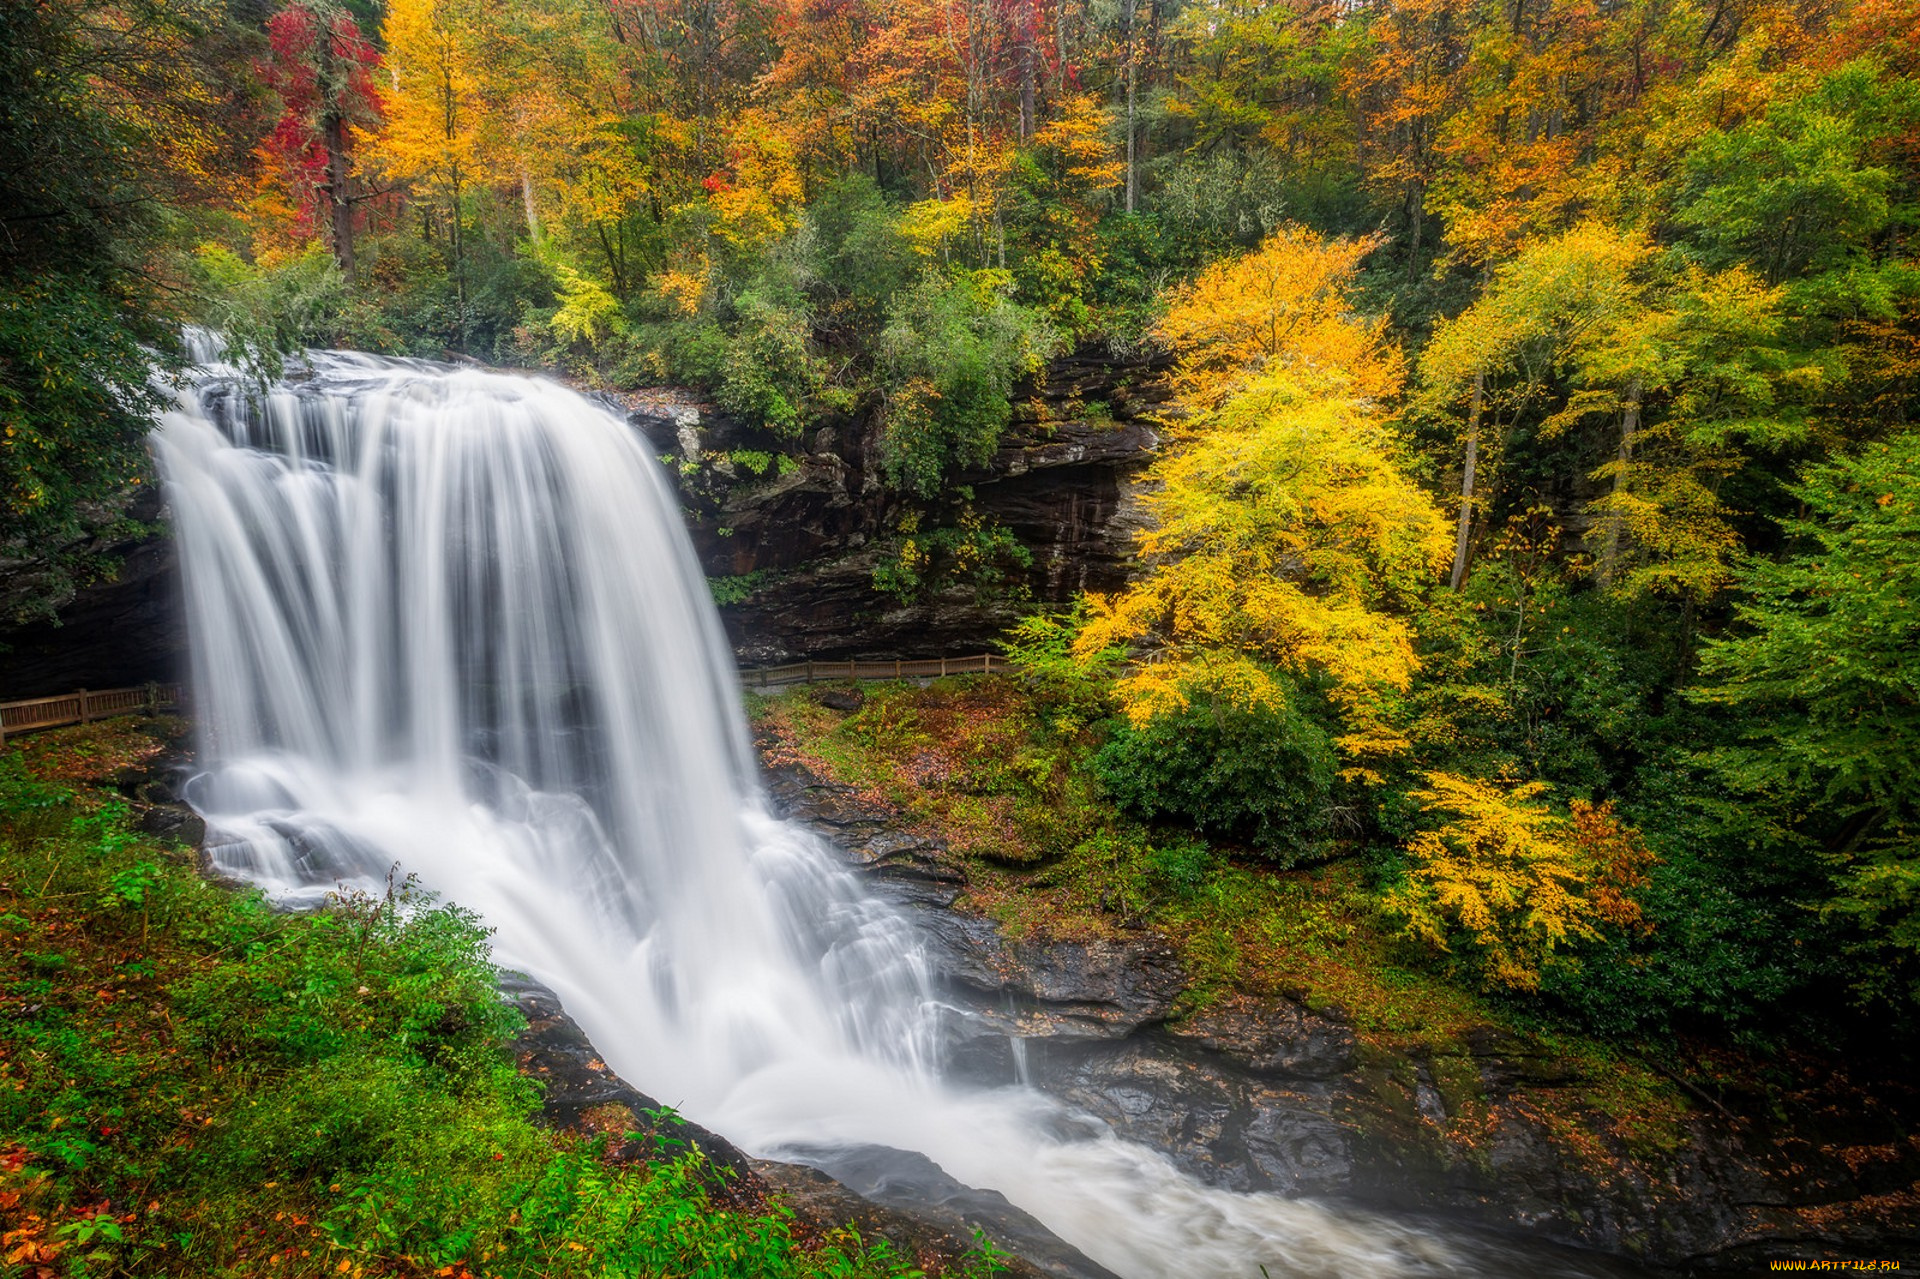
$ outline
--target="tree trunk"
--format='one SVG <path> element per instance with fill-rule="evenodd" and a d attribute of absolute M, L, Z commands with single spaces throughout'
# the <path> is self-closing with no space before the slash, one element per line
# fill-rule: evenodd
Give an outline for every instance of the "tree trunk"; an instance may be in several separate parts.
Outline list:
<path fill-rule="evenodd" d="M 1409 190 L 1406 204 L 1409 224 L 1408 279 L 1412 281 L 1418 278 L 1419 260 L 1424 222 L 1424 183 L 1416 179 Z"/>
<path fill-rule="evenodd" d="M 1126 44 L 1126 81 L 1125 212 L 1130 215 L 1135 211 L 1137 185 L 1136 124 L 1137 70 L 1134 28 L 1137 0 L 1128 0 L 1125 12 L 1124 37 Z"/>
<path fill-rule="evenodd" d="M 349 190 L 349 171 L 345 140 L 346 122 L 337 114 L 328 114 L 323 123 L 323 134 L 327 155 L 327 176 L 325 192 L 328 208 L 333 253 L 339 270 L 349 283 L 353 282 L 356 269 L 352 203 Z"/>
<path fill-rule="evenodd" d="M 1458 592 L 1465 580 L 1481 420 L 1484 406 L 1484 371 L 1475 371 L 1468 425 L 1455 553 L 1450 580 L 1450 588 Z"/>
<path fill-rule="evenodd" d="M 318 28 L 318 59 L 317 78 L 321 95 L 321 135 L 326 154 L 326 175 L 323 192 L 335 261 L 343 276 L 351 283 L 355 273 L 355 262 L 346 119 L 340 102 L 334 48 L 334 14 L 317 9 L 312 16 Z"/>
<path fill-rule="evenodd" d="M 530 176 L 523 167 L 520 176 L 520 184 L 525 218 L 531 242 L 536 245 L 541 243 L 543 236 L 533 185 Z"/>
<path fill-rule="evenodd" d="M 1022 40 L 1021 59 L 1020 135 L 1023 143 L 1031 138 L 1036 128 L 1036 56 L 1031 25 Z"/>
<path fill-rule="evenodd" d="M 1618 507 L 1618 500 L 1625 491 L 1627 471 L 1640 422 L 1643 382 L 1638 376 L 1629 383 L 1624 395 L 1618 456 L 1619 467 L 1614 478 L 1613 493 L 1616 503 L 1608 515 L 1608 526 L 1596 582 L 1603 590 L 1611 587 L 1615 577 L 1623 533 L 1623 516 Z"/>

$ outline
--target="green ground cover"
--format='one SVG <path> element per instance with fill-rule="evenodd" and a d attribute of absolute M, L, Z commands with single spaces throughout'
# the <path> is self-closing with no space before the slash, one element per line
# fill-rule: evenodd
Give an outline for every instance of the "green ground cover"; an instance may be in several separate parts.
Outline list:
<path fill-rule="evenodd" d="M 257 895 L 208 882 L 190 850 L 136 832 L 128 802 L 101 785 L 159 752 L 160 741 L 124 721 L 39 735 L 0 756 L 0 1217 L 0 1276 L 696 1276 L 890 1277 L 920 1274 L 906 1258 L 847 1233 L 811 1238 L 780 1205 L 735 1193 L 702 1157 L 662 1139 L 651 1163 L 615 1163 L 602 1139 L 553 1131 L 538 1124 L 539 1092 L 507 1052 L 522 1019 L 496 991 L 485 931 L 469 913 L 396 882 L 383 897 L 345 896 L 318 913 L 276 913 Z M 984 1256 L 967 1264 L 970 1274 L 993 1270 Z"/>

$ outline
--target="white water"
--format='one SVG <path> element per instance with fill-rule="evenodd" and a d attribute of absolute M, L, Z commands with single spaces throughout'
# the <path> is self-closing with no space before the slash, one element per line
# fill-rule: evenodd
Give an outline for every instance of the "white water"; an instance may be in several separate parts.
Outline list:
<path fill-rule="evenodd" d="M 961 1182 L 999 1191 L 1125 1279 L 1305 1274 L 1488 1274 L 1496 1254 L 1414 1224 L 1202 1186 L 1160 1156 L 1026 1088 L 965 1089 L 940 1079 L 941 1012 L 911 926 L 863 890 L 810 835 L 768 817 L 760 800 L 728 651 L 669 489 L 640 439 L 612 415 L 569 391 L 532 379 L 330 353 L 311 356 L 309 379 L 259 395 L 210 367 L 154 433 L 185 572 L 205 773 L 191 787 L 219 864 L 293 903 L 317 900 L 343 882 L 374 886 L 395 862 L 495 927 L 497 958 L 551 986 L 623 1077 L 755 1153 L 870 1143 L 923 1152 Z M 1513 1272 L 1549 1273 L 1535 1257 Z"/>

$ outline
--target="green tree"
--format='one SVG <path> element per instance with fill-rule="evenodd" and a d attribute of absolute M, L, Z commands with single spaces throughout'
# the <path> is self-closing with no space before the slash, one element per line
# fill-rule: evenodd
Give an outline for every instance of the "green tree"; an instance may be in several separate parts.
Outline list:
<path fill-rule="evenodd" d="M 10 605 L 15 611 L 51 608 L 81 580 L 107 567 L 87 544 L 120 516 L 120 494 L 147 474 L 143 437 L 156 403 L 150 347 L 168 342 L 164 297 L 148 267 L 185 168 L 210 162 L 201 110 L 211 99 L 195 49 L 220 15 L 209 6 L 148 0 L 112 6 L 87 0 L 0 6 L 0 285 L 0 558 L 26 563 Z"/>
<path fill-rule="evenodd" d="M 1037 371 L 1057 349 L 1058 338 L 1046 319 L 1010 300 L 1005 272 L 981 270 L 951 280 L 930 272 L 913 288 L 895 297 L 880 343 L 879 364 L 885 399 L 881 464 L 891 483 L 924 497 L 937 495 L 946 476 L 957 467 L 986 465 L 1011 414 L 1011 396 L 1018 377 Z"/>
<path fill-rule="evenodd" d="M 1740 571 L 1739 632 L 1707 647 L 1700 665 L 1709 682 L 1692 693 L 1700 700 L 1757 713 L 1744 743 L 1720 750 L 1714 761 L 1729 784 L 1765 803 L 1789 836 L 1815 840 L 1832 860 L 1835 880 L 1829 910 L 1859 927 L 1862 948 L 1880 962 L 1859 980 L 1864 994 L 1888 995 L 1894 974 L 1920 960 L 1920 795 L 1913 782 L 1920 773 L 1920 434 L 1906 434 L 1810 469 L 1793 491 L 1807 513 L 1781 522 L 1795 549 L 1782 559 L 1751 559 Z"/>

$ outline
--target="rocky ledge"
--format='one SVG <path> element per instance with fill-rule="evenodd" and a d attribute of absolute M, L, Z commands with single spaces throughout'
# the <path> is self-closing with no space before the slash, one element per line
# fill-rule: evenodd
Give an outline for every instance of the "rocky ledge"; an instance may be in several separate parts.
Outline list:
<path fill-rule="evenodd" d="M 1026 1080 L 1107 1121 L 1120 1133 L 1164 1151 L 1191 1174 L 1222 1188 L 1327 1198 L 1390 1211 L 1421 1214 L 1686 1271 L 1740 1271 L 1779 1258 L 1844 1260 L 1912 1256 L 1920 1247 L 1920 1138 L 1906 1133 L 1889 1113 L 1860 1110 L 1885 1089 L 1850 1090 L 1833 1074 L 1792 1096 L 1741 1110 L 1704 1096 L 1650 1124 L 1602 1112 L 1586 1099 L 1589 1066 L 1491 1026 L 1445 1043 L 1384 1044 L 1358 1033 L 1338 1007 L 1312 1007 L 1302 998 L 1223 1001 L 1186 1014 L 1184 977 L 1166 940 L 1144 933 L 1107 941 L 1009 940 L 992 921 L 952 909 L 965 881 L 940 844 L 874 800 L 786 763 L 766 775 L 783 812 L 828 837 L 873 887 L 914 913 L 946 978 L 948 999 L 971 1011 L 957 1025 L 954 1068 L 986 1084 Z"/>
<path fill-rule="evenodd" d="M 933 1277 L 962 1269 L 979 1235 L 1007 1254 L 1005 1273 L 1017 1279 L 1113 1279 L 1000 1196 L 962 1186 L 921 1156 L 879 1148 L 822 1152 L 815 1161 L 823 1166 L 751 1158 L 718 1134 L 677 1116 L 621 1079 L 604 1061 L 552 992 L 522 977 L 508 975 L 502 987 L 527 1019 L 527 1028 L 512 1047 L 523 1072 L 541 1084 L 544 1117 L 554 1128 L 606 1137 L 614 1162 L 650 1162 L 693 1148 L 701 1152 L 715 1171 L 708 1181 L 709 1196 L 722 1207 L 761 1212 L 776 1198 L 794 1212 L 797 1236 L 817 1240 L 851 1224 L 868 1243 L 884 1239 Z"/>
<path fill-rule="evenodd" d="M 956 655 L 981 651 L 1018 616 L 1013 599 L 1065 602 L 1084 590 L 1111 591 L 1126 581 L 1132 561 L 1133 537 L 1142 522 L 1140 475 L 1160 444 L 1154 420 L 1166 403 L 1165 357 L 1086 350 L 1062 357 L 1016 392 L 1010 421 L 987 465 L 950 478 L 950 487 L 973 495 L 964 505 L 918 503 L 882 483 L 877 418 L 869 411 L 819 426 L 794 451 L 682 390 L 661 389 L 604 396 L 647 438 L 678 478 L 696 552 L 710 578 L 732 580 L 721 613 L 740 659 L 748 665 L 806 658 Z M 935 581 L 906 603 L 875 588 L 874 570 L 897 551 L 902 520 L 911 515 L 923 532 L 959 519 L 963 505 L 986 527 L 1010 531 L 1033 559 L 1026 568 L 1003 564 L 1011 580 L 989 593 L 966 581 Z"/>

